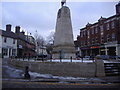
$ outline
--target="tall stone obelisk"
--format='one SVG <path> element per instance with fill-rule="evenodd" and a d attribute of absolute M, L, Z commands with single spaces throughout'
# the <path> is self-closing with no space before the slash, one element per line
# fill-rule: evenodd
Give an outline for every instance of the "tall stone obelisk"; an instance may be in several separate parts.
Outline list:
<path fill-rule="evenodd" d="M 53 59 L 60 59 L 58 58 L 66 59 L 75 58 L 75 50 L 73 36 L 72 26 L 70 13 L 70 9 L 66 6 L 61 5 L 63 6 L 59 9 L 57 16 L 56 29 L 55 33 L 55 37 L 53 49 Z"/>

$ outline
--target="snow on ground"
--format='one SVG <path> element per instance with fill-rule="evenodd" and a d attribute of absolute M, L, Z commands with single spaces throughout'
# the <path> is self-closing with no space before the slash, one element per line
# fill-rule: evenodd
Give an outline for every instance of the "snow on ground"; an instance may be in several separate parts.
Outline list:
<path fill-rule="evenodd" d="M 54 76 L 50 74 L 42 74 L 35 72 L 29 72 L 29 73 L 33 79 L 38 78 L 42 78 L 55 79 L 68 80 L 83 80 L 87 78 L 79 77 L 69 77 L 65 76 L 67 77 L 59 76 Z"/>
<path fill-rule="evenodd" d="M 14 78 L 22 78 L 21 74 L 23 71 L 18 69 L 12 68 L 14 67 L 7 66 L 3 66 L 1 67 L 6 68 L 6 75 L 7 73 L 9 77 Z"/>
<path fill-rule="evenodd" d="M 41 60 L 37 60 L 31 59 L 30 60 L 26 59 L 22 60 L 24 59 L 16 59 L 19 61 L 24 61 L 37 62 L 43 62 Z M 60 62 L 60 60 L 58 59 L 54 59 L 56 60 L 44 60 L 44 62 Z M 62 59 L 61 62 L 71 62 L 71 60 L 69 59 Z M 77 60 L 73 59 L 72 62 L 82 62 L 81 58 L 80 60 Z M 93 62 L 93 60 L 85 60 L 84 58 L 83 62 Z"/>
<path fill-rule="evenodd" d="M 67 80 L 84 80 L 87 78 L 79 77 L 66 77 L 58 76 L 54 76 L 50 74 L 42 74 L 35 72 L 28 71 L 30 72 L 29 73 L 31 77 L 31 79 L 36 79 L 43 78 L 50 79 L 54 79 Z M 7 75 L 8 73 L 11 78 L 16 78 L 17 80 L 17 78 L 21 79 L 19 78 L 24 78 L 24 71 L 19 69 L 13 68 L 15 67 L 7 66 L 2 66 L 7 69 L 7 71 L 6 69 Z"/>
<path fill-rule="evenodd" d="M 83 59 L 83 62 L 80 58 L 80 60 L 77 60 L 73 59 L 72 62 L 79 62 L 90 63 L 95 61 L 93 60 L 89 60 Z M 31 60 L 26 59 L 22 60 L 24 59 L 16 59 L 19 61 L 24 61 L 37 62 L 43 62 L 41 60 L 29 59 Z M 116 60 L 103 60 L 105 64 L 106 63 L 120 63 L 120 62 L 119 62 Z M 60 62 L 60 60 L 58 59 L 54 59 L 56 60 L 44 60 L 44 62 Z M 71 60 L 69 59 L 62 59 L 61 62 L 71 62 Z"/>

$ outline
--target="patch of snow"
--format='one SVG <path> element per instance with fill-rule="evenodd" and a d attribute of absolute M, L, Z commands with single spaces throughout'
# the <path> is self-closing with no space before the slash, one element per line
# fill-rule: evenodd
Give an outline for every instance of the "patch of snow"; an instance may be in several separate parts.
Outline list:
<path fill-rule="evenodd" d="M 24 71 L 17 69 L 13 68 L 9 66 L 3 66 L 1 67 L 7 68 L 6 73 L 8 73 L 9 76 L 13 78 L 22 78 L 22 76 L 20 74 Z"/>
<path fill-rule="evenodd" d="M 61 62 L 71 62 L 71 60 L 69 59 L 62 59 Z M 82 60 L 74 60 L 76 59 L 72 60 L 72 62 L 82 62 Z M 52 60 L 53 63 L 54 62 L 60 62 L 60 60 L 58 59 L 54 59 L 56 60 Z M 93 60 L 83 60 L 83 62 L 93 62 Z M 50 60 L 46 60 L 48 61 L 52 61 Z"/>
<path fill-rule="evenodd" d="M 33 79 L 38 78 L 48 78 L 55 79 L 68 80 L 85 80 L 87 78 L 79 77 L 66 77 L 58 76 L 54 76 L 50 74 L 42 74 L 34 72 L 29 72 L 29 73 Z"/>
<path fill-rule="evenodd" d="M 52 75 L 50 74 L 42 74 L 35 72 L 31 72 L 30 70 L 29 75 L 30 73 L 31 78 L 35 79 L 36 78 L 52 78 Z"/>
<path fill-rule="evenodd" d="M 103 60 L 105 64 L 106 63 L 120 63 L 120 62 L 113 60 L 108 60 L 110 61 L 106 60 Z"/>

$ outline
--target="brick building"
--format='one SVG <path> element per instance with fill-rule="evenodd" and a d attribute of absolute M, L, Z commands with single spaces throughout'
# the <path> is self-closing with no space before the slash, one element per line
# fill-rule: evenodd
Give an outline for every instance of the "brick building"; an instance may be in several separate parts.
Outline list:
<path fill-rule="evenodd" d="M 80 49 L 81 55 L 86 56 L 94 55 L 92 56 L 101 55 L 116 55 L 120 56 L 120 1 L 116 6 L 116 14 L 110 17 L 106 18 L 101 17 L 98 21 L 99 22 L 97 22 L 93 24 L 88 23 L 84 28 L 80 29 L 80 34 L 81 35 L 77 36 L 77 41 L 79 44 L 80 45 Z"/>
<path fill-rule="evenodd" d="M 15 33 L 18 37 L 17 38 L 17 55 L 18 57 L 29 56 L 34 56 L 36 54 L 35 49 L 36 48 L 35 45 L 35 39 L 31 36 L 27 35 L 26 36 L 24 31 L 20 32 L 20 26 L 16 26 L 15 29 Z"/>

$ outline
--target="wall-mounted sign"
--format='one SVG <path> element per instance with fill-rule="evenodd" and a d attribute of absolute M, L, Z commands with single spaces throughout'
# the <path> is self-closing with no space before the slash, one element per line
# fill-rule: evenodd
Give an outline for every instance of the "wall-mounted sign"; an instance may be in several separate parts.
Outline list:
<path fill-rule="evenodd" d="M 93 47 L 89 47 L 92 48 L 99 48 L 99 46 L 91 46 Z"/>

